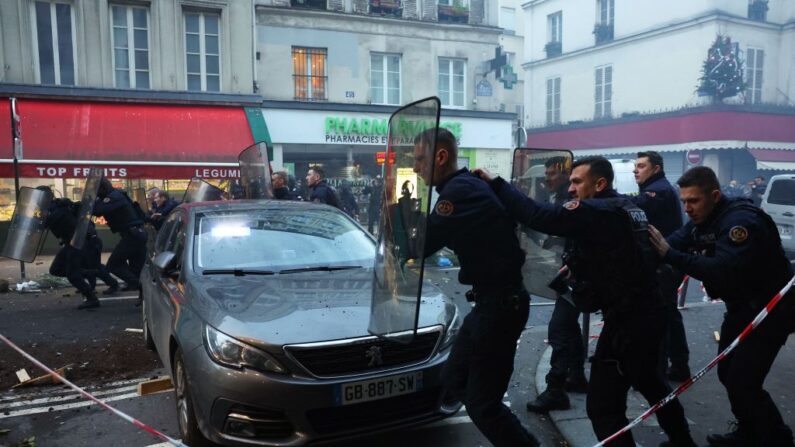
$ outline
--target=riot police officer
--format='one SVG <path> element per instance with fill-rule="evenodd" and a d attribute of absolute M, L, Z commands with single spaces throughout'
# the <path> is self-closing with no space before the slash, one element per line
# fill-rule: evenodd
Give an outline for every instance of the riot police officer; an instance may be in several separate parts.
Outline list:
<path fill-rule="evenodd" d="M 64 277 L 84 296 L 85 300 L 77 309 L 86 309 L 99 307 L 100 303 L 95 293 L 96 277 L 100 277 L 111 288 L 118 288 L 118 282 L 109 275 L 101 263 L 102 242 L 97 235 L 93 223 L 89 223 L 87 235 L 83 248 L 79 250 L 71 246 L 71 241 L 77 225 L 80 204 L 65 198 L 58 198 L 51 202 L 48 211 L 45 225 L 60 242 L 62 247 L 55 256 L 50 266 L 49 273 L 54 276 Z M 49 187 L 39 185 L 37 189 L 52 193 Z"/>
<path fill-rule="evenodd" d="M 113 233 L 119 234 L 121 238 L 111 254 L 107 262 L 108 271 L 123 280 L 126 284 L 122 291 L 138 290 L 140 285 L 139 278 L 145 260 L 147 235 L 143 227 L 144 219 L 136 213 L 131 200 L 125 192 L 114 188 L 106 178 L 102 177 L 100 181 L 93 213 L 95 215 L 104 217 Z"/>
<path fill-rule="evenodd" d="M 638 153 L 633 173 L 639 188 L 639 194 L 632 198 L 633 202 L 645 212 L 651 225 L 660 230 L 664 236 L 668 236 L 683 226 L 682 215 L 677 193 L 665 176 L 663 158 L 659 153 L 652 151 Z M 685 276 L 668 264 L 661 264 L 658 268 L 658 280 L 666 306 L 667 330 L 663 342 L 660 358 L 660 367 L 670 380 L 681 382 L 690 378 L 691 374 L 689 366 L 689 351 L 682 316 L 678 308 L 678 288 Z"/>
<path fill-rule="evenodd" d="M 570 193 L 574 199 L 560 206 L 534 201 L 500 178 L 491 181 L 491 186 L 512 217 L 535 230 L 569 238 L 565 261 L 572 275 L 569 279 L 574 300 L 580 309 L 587 312 L 602 311 L 604 326 L 596 347 L 587 396 L 587 412 L 598 439 L 603 440 L 618 431 L 628 423 L 625 413 L 627 393 L 630 387 L 639 391 L 651 405 L 670 393 L 670 388 L 656 365 L 664 330 L 664 304 L 657 288 L 655 272 L 658 262 L 648 237 L 646 214 L 627 199 L 618 195 L 612 187 L 614 174 L 611 163 L 603 157 L 585 157 L 572 164 Z M 681 403 L 676 399 L 660 409 L 657 415 L 659 423 L 669 438 L 663 445 L 681 447 L 694 447 Z M 628 432 L 611 442 L 612 446 L 635 447 L 632 434 Z"/>
<path fill-rule="evenodd" d="M 651 228 L 652 240 L 665 261 L 703 283 L 709 296 L 720 297 L 725 302 L 727 311 L 722 322 L 719 352 L 724 351 L 776 294 L 793 277 L 793 270 L 783 251 L 777 227 L 768 215 L 744 198 L 723 198 L 715 172 L 706 167 L 696 167 L 686 172 L 678 181 L 680 196 L 690 220 L 684 227 L 665 239 L 660 232 Z M 770 313 L 765 320 L 718 365 L 718 377 L 727 390 L 732 412 L 737 419 L 736 429 L 726 434 L 716 434 L 706 437 L 710 445 L 723 447 L 738 446 L 792 447 L 793 443 L 792 431 L 784 422 L 770 395 L 763 388 L 763 383 L 779 351 L 786 341 L 795 321 L 794 293 L 789 293 Z"/>
<path fill-rule="evenodd" d="M 465 318 L 450 355 L 444 374 L 449 391 L 464 403 L 473 422 L 492 444 L 501 447 L 539 446 L 538 440 L 524 428 L 516 417 L 502 401 L 512 374 L 517 341 L 529 316 L 529 295 L 522 283 L 521 267 L 525 259 L 515 232 L 515 224 L 486 183 L 465 169 L 457 170 L 457 142 L 452 133 L 445 129 L 429 129 L 416 137 L 414 143 L 415 172 L 428 184 L 434 185 L 440 196 L 428 220 L 424 254 L 428 256 L 445 246 L 454 250 L 460 262 L 459 282 L 472 286 L 471 295 L 477 305 Z M 435 154 L 431 151 L 435 137 L 438 148 Z"/>

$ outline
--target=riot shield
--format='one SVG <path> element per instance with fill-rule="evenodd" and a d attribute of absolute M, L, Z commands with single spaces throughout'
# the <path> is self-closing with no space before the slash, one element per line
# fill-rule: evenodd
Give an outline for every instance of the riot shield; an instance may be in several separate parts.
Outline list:
<path fill-rule="evenodd" d="M 226 195 L 225 191 L 199 178 L 194 177 L 191 180 L 187 188 L 183 197 L 182 203 L 187 203 L 211 201 L 226 200 Z"/>
<path fill-rule="evenodd" d="M 384 167 L 384 186 L 375 265 L 369 332 L 380 337 L 404 343 L 410 342 L 416 333 L 421 299 L 423 295 L 423 275 L 425 263 L 425 239 L 427 218 L 431 207 L 432 163 L 435 156 L 440 107 L 439 98 L 431 97 L 408 105 L 398 110 L 389 118 L 388 144 Z M 415 160 L 420 172 L 415 174 Z"/>
<path fill-rule="evenodd" d="M 47 234 L 46 220 L 53 197 L 51 192 L 27 187 L 21 187 L 19 193 L 19 198 L 14 210 L 7 236 L 1 255 L 5 257 L 25 262 L 32 262 L 38 254 Z"/>
<path fill-rule="evenodd" d="M 244 198 L 249 199 L 269 199 L 273 197 L 273 191 L 271 183 L 271 170 L 267 152 L 267 147 L 266 143 L 262 142 L 253 145 L 244 150 L 239 154 L 238 159 L 240 170 L 241 181 L 244 192 Z"/>
<path fill-rule="evenodd" d="M 91 168 L 85 184 L 80 204 L 80 209 L 77 224 L 72 238 L 70 242 L 71 246 L 79 250 L 83 248 L 88 232 L 91 223 L 94 204 L 96 200 L 100 181 L 103 175 L 102 169 L 96 168 Z"/>
<path fill-rule="evenodd" d="M 572 152 L 561 150 L 527 149 L 519 148 L 514 151 L 512 179 L 513 185 L 529 197 L 539 202 L 562 205 L 569 200 L 568 190 L 572 159 Z M 526 286 L 531 294 L 551 299 L 562 298 L 571 301 L 568 285 L 564 279 L 568 272 L 562 268 L 562 257 L 566 239 L 541 233 L 521 225 L 519 231 L 520 243 L 526 254 L 526 260 L 523 267 L 523 274 Z"/>
<path fill-rule="evenodd" d="M 150 211 L 151 203 L 148 197 L 145 189 L 140 187 L 133 190 L 133 201 L 137 203 L 141 208 L 144 213 L 148 213 Z"/>

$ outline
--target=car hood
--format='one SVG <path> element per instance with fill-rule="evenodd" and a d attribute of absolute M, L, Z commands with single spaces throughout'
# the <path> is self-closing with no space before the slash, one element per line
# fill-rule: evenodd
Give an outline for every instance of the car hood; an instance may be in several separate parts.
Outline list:
<path fill-rule="evenodd" d="M 287 344 L 316 342 L 367 336 L 371 309 L 373 272 L 370 268 L 327 272 L 312 272 L 270 276 L 253 276 L 235 277 L 230 275 L 197 277 L 192 278 L 186 291 L 191 307 L 207 324 L 232 337 L 266 349 Z M 432 326 L 449 322 L 455 312 L 455 305 L 443 296 L 440 290 L 429 284 L 424 287 L 418 327 Z"/>

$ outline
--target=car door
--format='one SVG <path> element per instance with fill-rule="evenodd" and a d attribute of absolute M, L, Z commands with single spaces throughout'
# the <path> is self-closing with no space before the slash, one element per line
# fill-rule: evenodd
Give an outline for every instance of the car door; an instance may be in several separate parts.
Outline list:
<path fill-rule="evenodd" d="M 168 275 L 156 268 L 153 263 L 149 263 L 151 283 L 147 285 L 150 289 L 150 306 L 149 313 L 150 329 L 159 352 L 168 353 L 169 343 L 173 318 L 176 313 L 170 292 L 175 288 L 177 280 L 176 275 Z M 180 234 L 180 230 L 184 228 L 185 210 L 179 209 L 170 214 L 158 233 L 154 250 L 156 255 L 165 251 L 173 251 L 177 246 L 176 241 Z"/>
<path fill-rule="evenodd" d="M 795 228 L 795 175 L 787 175 L 785 176 L 775 176 L 771 181 L 763 198 L 762 209 L 769 214 L 777 225 L 784 249 L 791 255 L 795 252 L 795 240 L 793 237 L 793 231 Z"/>

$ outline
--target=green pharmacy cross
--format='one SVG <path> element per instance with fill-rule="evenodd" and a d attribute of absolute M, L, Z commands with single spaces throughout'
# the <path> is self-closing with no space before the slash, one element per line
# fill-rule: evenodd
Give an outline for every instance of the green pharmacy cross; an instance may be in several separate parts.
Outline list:
<path fill-rule="evenodd" d="M 518 78 L 516 74 L 510 65 L 506 65 L 502 67 L 501 72 L 500 81 L 502 82 L 505 89 L 512 89 L 514 85 L 518 82 Z"/>

